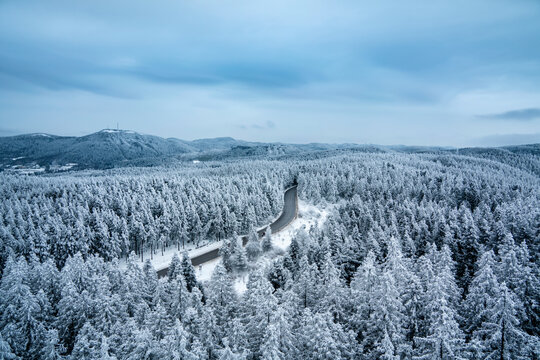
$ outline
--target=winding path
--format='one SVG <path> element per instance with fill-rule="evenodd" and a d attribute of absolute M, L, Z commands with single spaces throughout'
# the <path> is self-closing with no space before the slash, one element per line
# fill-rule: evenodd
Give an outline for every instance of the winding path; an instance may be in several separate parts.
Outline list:
<path fill-rule="evenodd" d="M 298 209 L 297 186 L 295 185 L 284 192 L 284 204 L 283 211 L 277 219 L 269 225 L 273 234 L 282 230 L 286 227 L 296 218 Z M 210 261 L 219 257 L 219 248 L 215 248 L 205 253 L 196 256 L 191 259 L 193 266 L 197 266 L 206 262 Z M 168 267 L 158 271 L 157 273 L 159 278 L 166 276 L 168 272 Z M 267 227 L 258 230 L 259 237 L 264 236 Z M 247 236 L 242 236 L 243 245 L 247 244 Z"/>

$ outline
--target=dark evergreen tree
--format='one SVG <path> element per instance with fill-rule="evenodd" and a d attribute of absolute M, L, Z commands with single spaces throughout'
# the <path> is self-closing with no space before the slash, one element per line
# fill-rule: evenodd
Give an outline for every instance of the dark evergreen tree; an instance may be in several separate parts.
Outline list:
<path fill-rule="evenodd" d="M 181 268 L 181 272 L 185 281 L 186 286 L 187 290 L 191 292 L 193 288 L 198 286 L 198 283 L 196 278 L 195 271 L 190 258 L 187 252 L 184 252 L 182 257 Z"/>

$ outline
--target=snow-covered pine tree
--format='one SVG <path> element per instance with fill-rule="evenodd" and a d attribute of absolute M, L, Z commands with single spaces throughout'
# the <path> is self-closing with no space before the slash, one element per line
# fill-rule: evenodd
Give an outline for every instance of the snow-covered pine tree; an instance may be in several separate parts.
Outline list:
<path fill-rule="evenodd" d="M 231 278 L 222 265 L 218 264 L 214 270 L 212 277 L 207 286 L 208 293 L 207 302 L 208 305 L 212 311 L 215 318 L 216 333 L 219 339 L 226 336 L 226 332 L 229 321 L 237 311 L 237 301 Z"/>
<path fill-rule="evenodd" d="M 267 226 L 265 230 L 265 234 L 263 237 L 261 245 L 262 249 L 262 251 L 267 252 L 272 250 L 273 249 L 272 238 L 272 231 L 270 226 Z"/>
<path fill-rule="evenodd" d="M 182 256 L 182 260 L 180 265 L 181 267 L 181 272 L 184 278 L 186 287 L 189 292 L 191 292 L 193 288 L 199 286 L 196 278 L 195 271 L 188 253 L 184 251 Z"/>
<path fill-rule="evenodd" d="M 468 338 L 481 327 L 483 323 L 489 320 L 490 312 L 500 295 L 499 284 L 495 275 L 494 270 L 496 266 L 493 251 L 489 250 L 484 252 L 477 262 L 476 267 L 477 269 L 471 282 L 468 293 L 463 305 L 463 309 L 465 324 L 465 328 Z"/>
<path fill-rule="evenodd" d="M 245 249 L 248 260 L 252 262 L 257 260 L 260 255 L 261 255 L 262 251 L 261 244 L 259 240 L 258 235 L 256 231 L 252 226 L 248 234 L 248 241 L 245 247 Z"/>
<path fill-rule="evenodd" d="M 447 289 L 453 287 L 444 283 L 450 279 L 443 275 L 437 275 L 429 284 L 425 298 L 428 328 L 428 333 L 426 337 L 416 339 L 418 346 L 416 351 L 418 355 L 416 359 L 434 359 L 438 360 L 465 359 L 464 336 L 456 320 L 457 316 L 456 310 L 452 308 L 451 300 L 451 295 L 447 293 Z"/>
<path fill-rule="evenodd" d="M 168 272 L 167 276 L 169 281 L 171 281 L 176 278 L 176 277 L 182 273 L 182 268 L 180 260 L 177 253 L 174 253 L 170 263 L 169 265 Z"/>
<path fill-rule="evenodd" d="M 12 360 L 17 358 L 17 357 L 12 351 L 10 345 L 3 339 L 3 335 L 0 331 L 0 360 Z M 53 356 L 49 359 L 56 360 Z"/>
<path fill-rule="evenodd" d="M 473 340 L 482 347 L 483 358 L 489 358 L 505 360 L 516 359 L 529 359 L 526 352 L 527 336 L 520 328 L 517 313 L 522 305 L 519 300 L 504 282 L 500 286 L 499 296 L 488 312 L 488 320 L 483 322 L 480 328 L 473 333 Z"/>
<path fill-rule="evenodd" d="M 247 337 L 249 349 L 253 357 L 260 356 L 262 342 L 267 328 L 271 324 L 272 314 L 276 311 L 277 305 L 277 300 L 273 294 L 273 288 L 260 269 L 251 274 L 248 281 L 247 289 L 242 299 L 242 306 L 241 306 L 243 322 L 246 328 Z"/>

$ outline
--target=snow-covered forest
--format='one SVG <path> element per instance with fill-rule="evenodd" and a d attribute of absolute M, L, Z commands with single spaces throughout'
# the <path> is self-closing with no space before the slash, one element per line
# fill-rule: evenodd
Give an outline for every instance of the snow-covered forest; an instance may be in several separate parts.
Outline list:
<path fill-rule="evenodd" d="M 131 168 L 28 177 L 0 174 L 0 359 L 506 359 L 540 359 L 540 159 L 534 154 L 475 156 L 440 154 L 370 153 L 343 151 L 260 160 L 246 159 L 151 168 Z M 332 204 L 332 212 L 322 226 L 296 232 L 286 252 L 267 265 L 250 270 L 245 293 L 235 291 L 232 277 L 272 247 L 270 235 L 259 241 L 253 234 L 244 249 L 236 238 L 270 222 L 282 210 L 284 189 L 296 180 L 301 200 L 313 205 Z M 150 262 L 139 268 L 135 259 L 176 247 L 180 253 L 184 246 L 202 241 L 226 240 L 222 258 L 209 281 L 199 282 L 188 257 L 174 257 L 167 277 L 159 279 Z M 128 259 L 126 269 L 119 267 L 119 259 Z"/>

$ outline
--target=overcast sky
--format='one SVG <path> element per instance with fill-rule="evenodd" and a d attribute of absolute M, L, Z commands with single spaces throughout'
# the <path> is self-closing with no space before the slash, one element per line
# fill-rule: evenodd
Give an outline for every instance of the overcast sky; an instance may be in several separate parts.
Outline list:
<path fill-rule="evenodd" d="M 269 1 L 166 1 L 110 0 L 74 1 L 39 1 L 1 0 L 0 5 L 0 136 L 37 132 L 79 136 L 106 128 L 122 128 L 155 135 L 188 139 L 223 136 L 260 141 L 307 142 L 341 142 L 431 145 L 497 145 L 540 142 L 540 0 L 360 1 L 275 0 Z"/>

